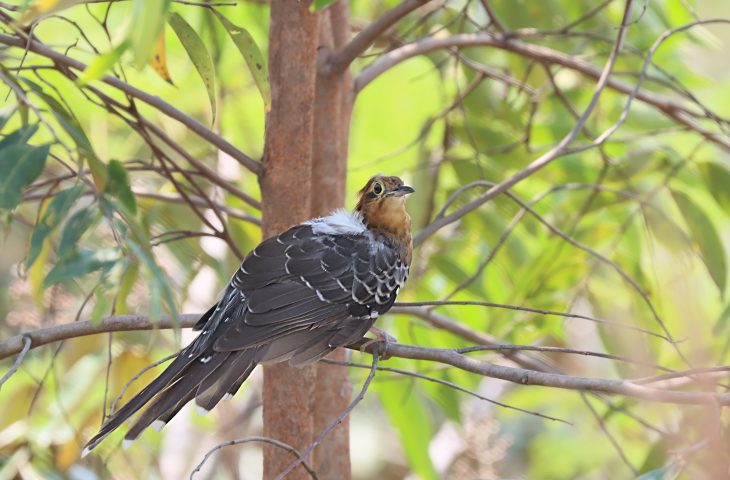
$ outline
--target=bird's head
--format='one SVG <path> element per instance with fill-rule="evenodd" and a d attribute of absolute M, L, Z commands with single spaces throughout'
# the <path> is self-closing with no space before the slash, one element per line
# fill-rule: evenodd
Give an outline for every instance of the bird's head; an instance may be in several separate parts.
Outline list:
<path fill-rule="evenodd" d="M 410 219 L 405 208 L 405 196 L 414 192 L 413 188 L 404 184 L 400 178 L 395 176 L 374 175 L 360 191 L 356 209 L 362 216 L 364 223 L 369 227 L 399 236 L 407 234 L 410 241 Z"/>

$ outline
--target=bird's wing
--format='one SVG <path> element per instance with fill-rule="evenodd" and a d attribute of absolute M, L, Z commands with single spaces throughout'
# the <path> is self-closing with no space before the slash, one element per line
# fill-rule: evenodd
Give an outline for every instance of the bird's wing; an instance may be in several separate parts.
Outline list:
<path fill-rule="evenodd" d="M 265 361 L 281 360 L 290 357 L 294 363 L 316 360 L 334 348 L 359 339 L 370 327 L 377 316 L 389 309 L 407 276 L 408 269 L 399 258 L 397 252 L 386 240 L 367 231 L 343 234 L 318 231 L 317 225 L 305 224 L 293 228 L 261 244 L 248 255 L 231 281 L 229 296 L 233 304 L 219 306 L 223 310 L 238 313 L 223 319 L 230 327 L 223 329 L 213 345 L 216 351 L 239 350 L 270 343 Z"/>

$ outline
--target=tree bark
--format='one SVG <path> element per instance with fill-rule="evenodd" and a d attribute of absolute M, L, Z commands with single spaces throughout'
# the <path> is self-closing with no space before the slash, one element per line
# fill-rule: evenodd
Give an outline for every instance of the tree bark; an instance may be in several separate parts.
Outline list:
<path fill-rule="evenodd" d="M 309 11 L 310 1 L 271 0 L 269 68 L 272 97 L 272 107 L 267 122 L 262 175 L 260 179 L 263 203 L 262 217 L 264 238 L 270 236 L 311 217 L 310 182 L 313 146 L 312 141 L 316 71 L 316 50 L 318 42 L 318 15 Z M 303 451 L 314 439 L 313 409 L 316 372 L 315 366 L 296 368 L 284 363 L 265 367 L 263 400 L 264 434 Z M 292 461 L 291 455 L 271 446 L 264 446 L 264 479 L 275 479 Z M 287 478 L 296 480 L 310 477 L 300 465 Z"/>
<path fill-rule="evenodd" d="M 312 190 L 312 213 L 316 216 L 326 215 L 336 208 L 343 207 L 345 202 L 347 149 L 352 101 L 351 78 L 348 70 L 342 73 L 333 73 L 327 64 L 328 56 L 342 48 L 349 38 L 349 7 L 346 0 L 340 0 L 320 13 L 318 57 L 318 73 L 316 82 L 315 113 L 311 186 Z M 352 396 L 351 386 L 346 367 L 319 363 L 316 368 L 316 377 L 314 419 L 314 430 L 318 435 L 347 408 Z M 321 479 L 346 480 L 351 477 L 349 438 L 349 422 L 346 418 L 322 443 L 314 452 L 313 467 Z M 337 349 L 328 358 L 345 360 L 345 349 Z"/>

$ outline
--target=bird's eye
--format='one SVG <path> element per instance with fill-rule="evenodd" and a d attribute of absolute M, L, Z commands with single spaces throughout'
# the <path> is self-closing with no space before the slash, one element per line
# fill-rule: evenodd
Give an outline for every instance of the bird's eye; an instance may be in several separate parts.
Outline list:
<path fill-rule="evenodd" d="M 381 183 L 377 182 L 375 183 L 374 184 L 372 190 L 375 195 L 380 195 L 383 193 L 384 189 Z"/>

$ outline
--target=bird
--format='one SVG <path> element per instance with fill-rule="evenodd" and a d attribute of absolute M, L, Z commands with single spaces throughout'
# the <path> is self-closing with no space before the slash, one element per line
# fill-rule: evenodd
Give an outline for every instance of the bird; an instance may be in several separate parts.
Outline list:
<path fill-rule="evenodd" d="M 360 341 L 379 317 L 391 308 L 408 277 L 412 254 L 411 220 L 405 208 L 406 196 L 415 191 L 398 177 L 379 174 L 372 177 L 359 192 L 354 212 L 337 209 L 329 215 L 304 222 L 262 242 L 248 253 L 215 304 L 203 314 L 193 329 L 200 332 L 190 344 L 183 348 L 164 371 L 105 421 L 98 433 L 89 440 L 82 452 L 82 458 L 131 417 L 142 410 L 124 437 L 123 446 L 127 448 L 149 425 L 159 432 L 188 402 L 194 400 L 199 414 L 205 414 L 223 399 L 230 399 L 239 389 L 257 365 L 287 361 L 292 365 L 305 365 L 319 360 L 335 349 Z"/>

